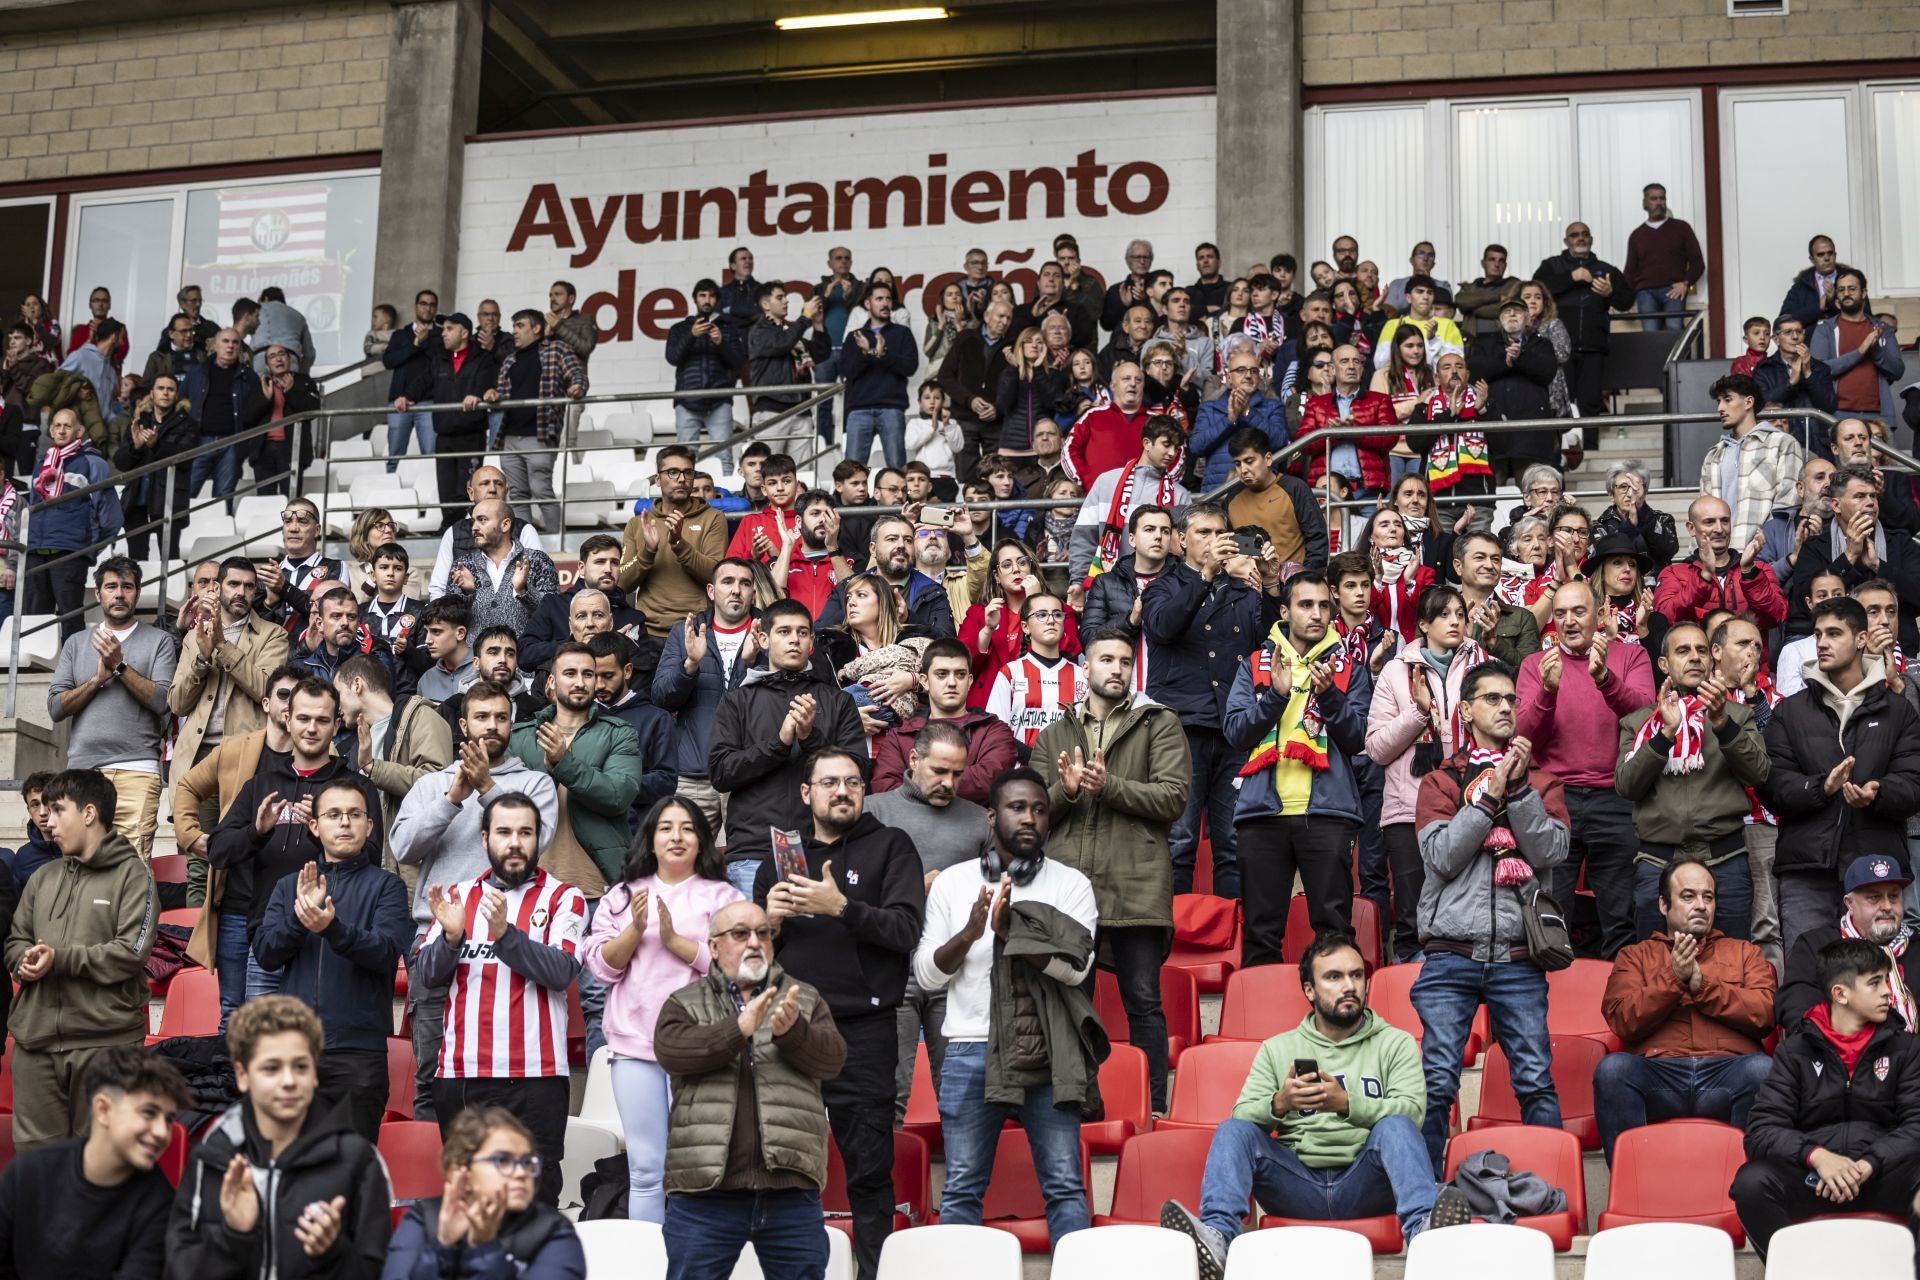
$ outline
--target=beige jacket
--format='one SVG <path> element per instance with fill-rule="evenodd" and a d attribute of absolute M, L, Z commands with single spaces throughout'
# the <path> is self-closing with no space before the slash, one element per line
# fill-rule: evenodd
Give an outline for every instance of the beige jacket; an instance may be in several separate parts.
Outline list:
<path fill-rule="evenodd" d="M 192 854 L 191 848 L 205 832 L 200 820 L 200 806 L 205 797 L 216 796 L 218 812 L 223 815 L 250 778 L 258 771 L 266 736 L 264 727 L 242 735 L 229 734 L 201 763 L 176 771 L 173 810 L 177 845 L 181 852 L 204 858 L 205 854 Z M 213 969 L 220 900 L 223 895 L 225 871 L 210 870 L 205 904 L 187 946 L 187 955 L 205 968 Z"/>
<path fill-rule="evenodd" d="M 244 629 L 235 643 L 222 640 L 210 660 L 202 657 L 198 637 L 190 634 L 185 640 L 168 697 L 168 708 L 180 719 L 170 778 L 176 786 L 195 762 L 211 716 L 218 679 L 223 674 L 230 683 L 225 702 L 223 741 L 263 730 L 266 722 L 261 706 L 270 674 L 289 659 L 289 638 L 283 627 L 250 612 Z"/>

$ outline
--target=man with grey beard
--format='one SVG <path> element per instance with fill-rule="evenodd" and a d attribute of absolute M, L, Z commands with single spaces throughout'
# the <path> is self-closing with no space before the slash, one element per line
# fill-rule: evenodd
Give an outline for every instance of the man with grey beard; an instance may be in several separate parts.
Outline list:
<path fill-rule="evenodd" d="M 1821 950 L 1839 938 L 1864 938 L 1884 948 L 1893 960 L 1887 987 L 1893 999 L 1893 1014 L 1904 1018 L 1909 1032 L 1916 1029 L 1915 992 L 1920 989 L 1920 947 L 1910 946 L 1912 931 L 1903 918 L 1903 894 L 1913 877 L 1891 856 L 1876 854 L 1857 857 L 1848 865 L 1844 879 L 1843 913 L 1836 925 L 1806 930 L 1793 942 L 1776 1002 L 1777 1023 L 1783 1032 L 1790 1032 L 1814 1006 L 1825 1003 L 1826 995 L 1818 979 L 1818 960 Z"/>

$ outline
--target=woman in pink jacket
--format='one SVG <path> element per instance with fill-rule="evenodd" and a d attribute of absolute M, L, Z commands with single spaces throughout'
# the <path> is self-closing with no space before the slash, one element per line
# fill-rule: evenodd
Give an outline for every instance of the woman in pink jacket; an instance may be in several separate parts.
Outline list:
<path fill-rule="evenodd" d="M 612 1056 L 612 1083 L 625 1135 L 630 1176 L 628 1218 L 664 1224 L 663 1178 L 670 1102 L 668 1075 L 654 1059 L 653 1032 L 666 998 L 707 973 L 711 961 L 707 941 L 711 916 L 743 897 L 728 881 L 705 815 L 683 799 L 672 795 L 655 803 L 633 840 L 619 884 L 609 888 L 594 915 L 584 963 L 608 988 L 602 1027 Z"/>
<path fill-rule="evenodd" d="M 1460 696 L 1464 675 L 1488 656 L 1468 635 L 1469 625 L 1463 596 L 1452 586 L 1432 586 L 1420 593 L 1414 618 L 1419 638 L 1406 643 L 1375 680 L 1366 736 L 1367 756 L 1386 769 L 1381 820 L 1389 860 L 1394 914 L 1392 954 L 1396 963 L 1414 959 L 1419 949 L 1417 914 L 1425 874 L 1414 820 L 1421 777 L 1460 750 L 1467 740 Z"/>

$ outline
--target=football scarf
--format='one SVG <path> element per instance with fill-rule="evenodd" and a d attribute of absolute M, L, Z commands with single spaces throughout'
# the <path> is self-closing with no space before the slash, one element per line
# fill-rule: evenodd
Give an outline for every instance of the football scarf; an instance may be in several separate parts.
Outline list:
<path fill-rule="evenodd" d="M 1704 765 L 1704 708 L 1702 700 L 1694 696 L 1683 696 L 1681 721 L 1674 734 L 1662 772 L 1668 776 L 1678 776 L 1696 771 Z M 1637 731 L 1627 753 L 1627 758 L 1646 748 L 1666 727 L 1657 702 L 1654 709 Z"/>
<path fill-rule="evenodd" d="M 1126 526 L 1134 505 L 1135 486 L 1142 464 L 1142 458 L 1137 456 L 1123 469 L 1124 474 L 1116 485 L 1105 523 L 1101 527 L 1096 553 L 1082 586 L 1090 587 L 1096 577 L 1111 570 L 1121 557 Z M 1152 503 L 1170 508 L 1173 504 L 1175 482 L 1170 471 L 1162 474 L 1156 484 Z"/>
<path fill-rule="evenodd" d="M 1276 661 L 1287 662 L 1290 680 L 1287 704 L 1239 771 L 1239 777 L 1252 777 L 1268 769 L 1277 769 L 1285 759 L 1303 763 L 1313 772 L 1328 769 L 1330 761 L 1326 727 L 1314 704 L 1310 666 L 1341 642 L 1332 627 L 1304 656 L 1294 650 L 1282 624 L 1274 624 L 1267 644 L 1250 656 L 1252 682 L 1257 697 L 1273 688 L 1273 668 Z M 1281 788 L 1276 776 L 1276 792 Z"/>

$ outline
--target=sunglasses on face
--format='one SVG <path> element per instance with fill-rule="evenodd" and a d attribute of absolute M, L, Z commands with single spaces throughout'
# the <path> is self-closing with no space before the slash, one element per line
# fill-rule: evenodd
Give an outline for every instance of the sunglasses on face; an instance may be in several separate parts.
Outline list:
<path fill-rule="evenodd" d="M 712 934 L 712 940 L 726 939 L 737 945 L 743 945 L 751 938 L 766 943 L 770 942 L 774 936 L 772 926 L 762 926 L 755 929 L 749 929 L 745 927 L 737 927 Z"/>

